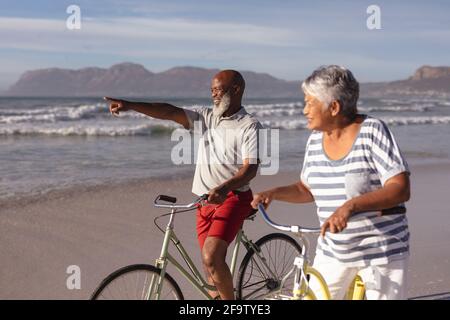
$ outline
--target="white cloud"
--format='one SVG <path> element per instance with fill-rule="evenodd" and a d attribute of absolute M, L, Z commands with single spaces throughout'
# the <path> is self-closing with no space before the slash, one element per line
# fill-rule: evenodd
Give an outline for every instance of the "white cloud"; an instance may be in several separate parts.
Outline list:
<path fill-rule="evenodd" d="M 244 23 L 235 23 L 204 21 L 195 21 L 183 19 L 159 19 L 123 17 L 94 19 L 82 16 L 82 30 L 67 30 L 65 20 L 12 17 L 0 17 L 0 48 L 9 49 L 0 53 L 0 60 L 9 60 L 7 77 L 4 70 L 0 77 L 0 81 L 3 85 L 8 82 L 12 83 L 10 75 L 16 70 L 17 76 L 25 70 L 55 66 L 68 68 L 82 65 L 77 55 L 90 65 L 101 65 L 106 66 L 100 56 L 108 57 L 108 61 L 140 61 L 146 64 L 150 63 L 149 70 L 158 71 L 177 65 L 202 65 L 206 67 L 218 67 L 248 56 L 265 55 L 268 49 L 278 51 L 296 47 L 295 39 L 299 35 L 295 32 L 287 29 L 261 26 Z M 20 50 L 21 54 L 15 57 L 10 50 Z M 256 71 L 264 71 L 264 68 L 255 68 Z"/>
<path fill-rule="evenodd" d="M 295 46 L 293 39 L 298 36 L 295 32 L 286 29 L 260 26 L 258 25 L 203 21 L 193 21 L 178 19 L 117 18 L 109 19 L 82 19 L 82 30 L 66 30 L 65 21 L 44 19 L 18 18 L 0 17 L 0 47 L 18 49 L 25 49 L 54 52 L 87 52 L 86 48 L 93 48 L 98 53 L 110 52 L 112 48 L 120 52 L 154 49 L 158 45 L 166 45 L 173 46 L 181 43 L 192 47 L 208 45 L 249 45 L 279 47 Z"/>
<path fill-rule="evenodd" d="M 365 26 L 366 10 L 353 9 L 321 11 L 319 7 L 284 10 L 282 15 L 273 14 L 270 7 L 250 13 L 248 18 L 229 16 L 208 11 L 213 9 L 220 12 L 215 5 L 210 8 L 200 8 L 202 19 L 194 19 L 199 7 L 188 2 L 174 5 L 171 1 L 161 6 L 146 2 L 117 0 L 110 4 L 115 13 L 127 16 L 90 18 L 82 14 L 82 30 L 67 30 L 65 18 L 58 20 L 15 17 L 0 17 L 0 48 L 18 50 L 21 54 L 16 57 L 11 54 L 15 50 L 0 50 L 0 60 L 14 60 L 16 66 L 23 62 L 29 69 L 53 66 L 75 68 L 88 65 L 107 66 L 115 62 L 128 61 L 141 62 L 153 71 L 160 71 L 176 65 L 192 65 L 210 67 L 234 66 L 241 69 L 270 73 L 278 77 L 288 79 L 300 79 L 320 64 L 342 63 L 361 71 L 363 81 L 397 79 L 430 59 L 438 60 L 437 64 L 448 64 L 444 52 L 447 47 L 448 29 L 436 30 L 438 26 L 432 24 L 424 29 L 401 28 L 401 20 L 385 16 L 385 29 L 375 32 L 369 32 Z M 149 17 L 131 17 L 131 13 L 149 14 Z M 407 26 L 414 25 L 424 20 L 408 22 Z M 408 48 L 414 48 L 418 46 L 409 55 Z M 166 14 L 170 15 L 168 19 L 160 18 Z M 17 73 L 25 69 L 17 67 Z M 212 20 L 218 15 L 221 20 Z M 239 20 L 234 22 L 222 18 Z M 150 17 L 159 13 L 158 18 Z M 177 16 L 192 18 L 173 18 Z"/>

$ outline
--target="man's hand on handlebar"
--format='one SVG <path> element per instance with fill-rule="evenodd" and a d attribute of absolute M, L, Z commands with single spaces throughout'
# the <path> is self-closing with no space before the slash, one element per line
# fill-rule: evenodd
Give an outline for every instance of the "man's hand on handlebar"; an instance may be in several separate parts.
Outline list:
<path fill-rule="evenodd" d="M 226 199 L 227 198 L 228 190 L 224 187 L 220 186 L 210 190 L 207 201 L 211 204 L 219 204 L 223 203 Z"/>

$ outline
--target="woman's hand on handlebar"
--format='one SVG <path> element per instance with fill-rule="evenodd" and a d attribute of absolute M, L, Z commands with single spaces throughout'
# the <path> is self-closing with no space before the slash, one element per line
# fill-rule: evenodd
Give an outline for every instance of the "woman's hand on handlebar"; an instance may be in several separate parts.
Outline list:
<path fill-rule="evenodd" d="M 264 192 L 257 193 L 253 195 L 253 200 L 251 203 L 252 207 L 255 209 L 259 208 L 258 207 L 258 204 L 261 203 L 263 204 L 265 209 L 267 209 L 273 199 L 273 195 L 272 192 L 268 191 L 264 191 Z"/>

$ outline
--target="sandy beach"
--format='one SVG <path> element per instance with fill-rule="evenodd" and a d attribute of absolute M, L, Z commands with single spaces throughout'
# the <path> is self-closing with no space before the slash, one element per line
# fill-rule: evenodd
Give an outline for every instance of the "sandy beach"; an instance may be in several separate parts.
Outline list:
<path fill-rule="evenodd" d="M 25 199 L 0 204 L 0 299 L 88 299 L 93 290 L 105 276 L 118 268 L 129 264 L 142 263 L 153 264 L 159 253 L 162 242 L 162 235 L 153 224 L 153 217 L 165 212 L 152 206 L 153 200 L 157 194 L 166 194 L 178 197 L 179 202 L 188 202 L 193 198 L 190 192 L 191 180 L 185 178 L 164 180 L 145 180 L 120 185 L 68 190 L 54 193 L 43 198 Z M 445 201 L 450 189 L 450 164 L 412 166 L 412 197 L 407 206 L 411 237 L 411 252 L 408 297 L 413 298 L 430 298 L 450 296 L 450 216 Z M 270 211 L 274 219 L 279 222 L 314 226 L 318 224 L 313 205 L 293 205 L 278 203 L 273 204 Z M 175 222 L 175 231 L 197 263 L 201 260 L 195 234 L 195 218 L 191 212 L 177 215 Z M 285 172 L 274 176 L 259 176 L 251 183 L 254 193 L 269 187 L 295 182 L 299 172 Z M 272 231 L 259 216 L 255 221 L 246 223 L 245 231 L 254 240 Z M 67 269 L 72 264 L 81 268 L 81 289 L 69 290 L 66 285 Z M 180 284 L 186 299 L 202 298 L 172 268 L 168 271 Z"/>

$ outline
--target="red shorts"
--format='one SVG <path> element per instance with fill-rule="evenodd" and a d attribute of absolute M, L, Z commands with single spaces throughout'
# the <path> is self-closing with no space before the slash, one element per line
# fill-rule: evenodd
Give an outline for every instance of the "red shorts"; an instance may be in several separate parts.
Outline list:
<path fill-rule="evenodd" d="M 252 212 L 251 202 L 253 198 L 252 191 L 249 190 L 244 192 L 236 192 L 232 191 L 228 193 L 225 201 L 221 204 L 207 204 L 198 208 L 197 213 L 197 236 L 201 250 L 207 237 L 216 237 L 226 241 L 229 245 L 233 241 L 244 221 Z"/>

